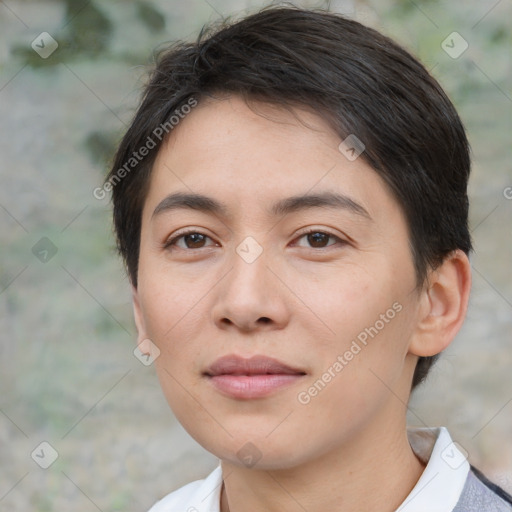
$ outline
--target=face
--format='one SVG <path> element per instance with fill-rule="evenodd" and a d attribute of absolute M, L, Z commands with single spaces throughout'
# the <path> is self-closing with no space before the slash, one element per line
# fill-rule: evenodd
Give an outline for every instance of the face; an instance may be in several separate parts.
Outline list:
<path fill-rule="evenodd" d="M 397 393 L 406 400 L 416 357 L 408 352 L 420 308 L 404 213 L 379 176 L 360 158 L 354 159 L 337 135 L 315 114 L 297 110 L 307 127 L 289 113 L 261 103 L 256 113 L 237 97 L 200 103 L 176 128 L 157 156 L 143 212 L 138 282 L 133 298 L 140 343 L 147 350 L 152 342 L 161 353 L 154 363 L 165 395 L 178 420 L 201 445 L 221 459 L 239 465 L 257 463 L 260 468 L 291 468 L 347 445 L 376 425 L 393 425 L 405 411 Z"/>

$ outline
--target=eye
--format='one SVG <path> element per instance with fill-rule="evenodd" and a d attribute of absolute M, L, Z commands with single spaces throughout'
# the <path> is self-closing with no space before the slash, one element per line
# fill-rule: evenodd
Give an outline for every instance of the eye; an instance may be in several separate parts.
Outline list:
<path fill-rule="evenodd" d="M 200 249 L 206 247 L 205 242 L 206 240 L 211 238 L 204 234 L 194 230 L 188 230 L 190 231 L 183 232 L 167 240 L 164 245 L 165 249 L 172 249 L 173 246 L 179 247 L 179 248 L 184 250 L 193 249 Z M 183 240 L 184 246 L 177 243 Z"/>
<path fill-rule="evenodd" d="M 208 235 L 194 230 L 190 230 L 178 234 L 166 241 L 164 245 L 165 249 L 173 250 L 173 246 L 185 250 L 201 249 L 207 247 L 206 240 L 212 240 Z M 338 243 L 343 244 L 347 243 L 335 235 L 328 232 L 321 231 L 317 229 L 313 229 L 301 234 L 297 239 L 300 240 L 305 238 L 310 248 L 317 249 L 321 249 L 329 247 Z M 333 243 L 329 243 L 329 239 L 332 239 Z M 214 243 L 213 245 L 218 245 Z"/>
<path fill-rule="evenodd" d="M 299 240 L 305 238 L 306 238 L 310 248 L 322 249 L 334 245 L 338 242 L 342 244 L 342 245 L 346 243 L 341 239 L 333 234 L 315 229 L 313 229 L 303 233 L 299 236 Z M 334 239 L 334 243 L 328 243 L 329 239 Z"/>

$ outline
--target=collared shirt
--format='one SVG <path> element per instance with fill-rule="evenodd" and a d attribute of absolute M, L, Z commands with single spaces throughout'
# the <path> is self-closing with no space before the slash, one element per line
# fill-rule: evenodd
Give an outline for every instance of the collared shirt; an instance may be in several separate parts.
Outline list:
<path fill-rule="evenodd" d="M 463 447 L 454 442 L 445 427 L 431 428 L 415 428 L 409 427 L 407 431 L 410 445 L 414 452 L 426 465 L 421 477 L 396 512 L 458 512 L 460 504 L 470 497 L 472 502 L 479 499 L 483 503 L 489 503 L 489 508 L 485 507 L 475 508 L 478 512 L 493 511 L 491 512 L 512 511 L 512 505 L 483 484 L 474 474 L 467 460 L 467 454 Z M 171 493 L 155 504 L 148 512 L 220 512 L 220 499 L 223 480 L 220 464 L 207 478 L 190 483 Z M 464 508 L 469 512 L 473 508 Z"/>

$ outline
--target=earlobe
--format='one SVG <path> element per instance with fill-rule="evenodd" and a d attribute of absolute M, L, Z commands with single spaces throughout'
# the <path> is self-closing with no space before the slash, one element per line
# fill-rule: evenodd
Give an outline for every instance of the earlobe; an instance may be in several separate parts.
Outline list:
<path fill-rule="evenodd" d="M 453 340 L 463 324 L 466 314 L 471 286 L 471 267 L 467 256 L 462 250 L 456 250 L 450 254 L 436 270 L 431 273 L 428 285 L 422 293 L 420 313 L 416 330 L 409 347 L 409 352 L 415 355 L 425 357 L 434 355 L 443 351 Z"/>

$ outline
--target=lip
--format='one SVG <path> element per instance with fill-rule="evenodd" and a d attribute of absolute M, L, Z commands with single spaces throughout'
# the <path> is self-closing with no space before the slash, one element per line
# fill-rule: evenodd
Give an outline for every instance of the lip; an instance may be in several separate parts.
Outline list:
<path fill-rule="evenodd" d="M 245 358 L 235 355 L 228 355 L 217 359 L 203 374 L 219 392 L 233 398 L 243 399 L 262 398 L 293 384 L 306 375 L 305 371 L 288 365 L 278 360 L 262 355 L 256 355 L 249 358 Z"/>

